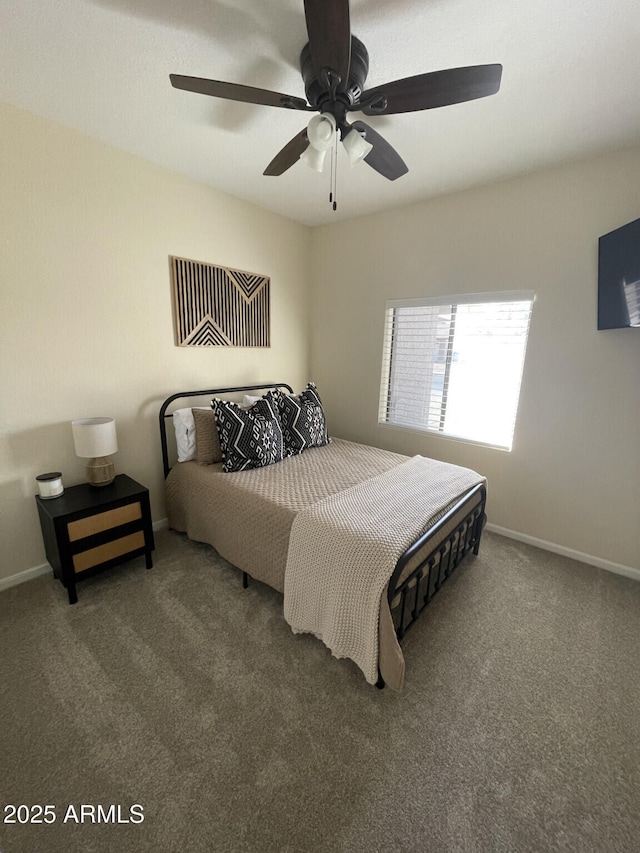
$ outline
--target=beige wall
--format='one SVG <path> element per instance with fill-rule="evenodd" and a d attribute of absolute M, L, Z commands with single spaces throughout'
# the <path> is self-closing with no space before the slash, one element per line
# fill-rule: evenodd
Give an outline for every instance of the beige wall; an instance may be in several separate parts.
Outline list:
<path fill-rule="evenodd" d="M 150 487 L 154 519 L 163 518 L 162 476 L 157 417 L 160 401 L 177 390 L 258 381 L 286 381 L 297 387 L 308 380 L 308 273 L 309 229 L 205 187 L 27 113 L 0 104 L 0 579 L 43 563 L 45 559 L 35 506 L 36 474 L 60 469 L 66 486 L 84 481 L 84 462 L 75 457 L 69 421 L 74 417 L 107 415 L 116 418 L 119 443 L 115 466 Z M 176 348 L 174 341 L 168 256 L 174 254 L 271 276 L 272 346 L 269 350 Z"/>
<path fill-rule="evenodd" d="M 178 389 L 271 380 L 301 385 L 311 376 L 320 385 L 333 433 L 411 454 L 420 453 L 476 468 L 489 476 L 491 523 L 623 566 L 640 568 L 640 331 L 596 332 L 597 236 L 640 216 L 640 148 L 378 215 L 312 230 L 261 210 L 13 108 L 0 106 L 0 329 L 0 580 L 45 562 L 33 495 L 36 473 L 61 469 L 66 486 L 84 481 L 84 463 L 74 455 L 69 421 L 84 415 L 111 415 L 117 420 L 120 447 L 116 466 L 150 487 L 155 520 L 164 516 L 157 416 L 161 399 Z M 537 292 L 513 451 L 509 453 L 377 425 L 384 302 L 390 297 L 529 288 Z M 271 275 L 273 345 L 270 350 L 182 349 L 174 346 L 168 257 L 171 253 Z M 311 362 L 308 354 L 309 324 L 312 335 Z"/>
<path fill-rule="evenodd" d="M 312 372 L 324 398 L 333 434 L 411 454 L 417 453 L 472 467 L 487 475 L 489 482 L 489 521 L 497 526 L 630 568 L 640 569 L 640 329 L 596 332 L 597 237 L 640 216 L 640 149 L 635 149 L 381 214 L 315 229 L 312 235 Z M 520 289 L 535 290 L 536 294 L 513 449 L 510 453 L 437 437 L 377 425 L 385 299 L 393 298 Z"/>

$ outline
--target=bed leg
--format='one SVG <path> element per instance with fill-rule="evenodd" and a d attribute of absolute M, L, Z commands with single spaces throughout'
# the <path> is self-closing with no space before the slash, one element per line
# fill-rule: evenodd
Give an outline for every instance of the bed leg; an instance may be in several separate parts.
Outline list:
<path fill-rule="evenodd" d="M 248 582 L 249 577 L 247 572 L 243 572 L 242 575 L 242 581 L 243 589 L 249 588 L 248 587 Z"/>
<path fill-rule="evenodd" d="M 378 679 L 376 683 L 376 688 L 380 690 L 384 689 L 385 685 L 384 679 L 383 678 L 380 672 L 379 671 Z"/>
<path fill-rule="evenodd" d="M 486 522 L 486 515 L 483 513 L 481 513 L 477 520 L 477 527 L 476 540 L 474 545 L 473 552 L 474 556 L 477 556 L 479 552 L 481 536 L 482 534 L 483 528 Z"/>

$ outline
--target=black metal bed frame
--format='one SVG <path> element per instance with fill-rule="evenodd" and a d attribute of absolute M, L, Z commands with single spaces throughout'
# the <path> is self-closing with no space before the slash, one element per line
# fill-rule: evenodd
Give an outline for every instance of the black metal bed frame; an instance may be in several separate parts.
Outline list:
<path fill-rule="evenodd" d="M 387 596 L 397 638 L 400 642 L 405 634 L 416 622 L 420 615 L 460 563 L 468 552 L 478 555 L 482 532 L 486 519 L 486 487 L 482 482 L 466 493 L 433 525 L 405 550 L 397 562 L 388 584 Z M 278 387 L 293 393 L 292 389 L 287 383 L 266 383 L 268 384 L 175 393 L 167 398 L 161 406 L 159 418 L 164 474 L 166 479 L 170 470 L 166 431 L 166 420 L 172 418 L 172 413 L 167 414 L 168 407 L 177 399 L 263 390 Z M 439 538 L 442 532 L 461 512 L 468 503 L 469 509 L 441 543 L 430 549 L 428 543 Z M 248 572 L 242 571 L 244 588 L 248 585 Z M 384 682 L 380 674 L 376 687 L 383 688 Z M 411 562 L 417 563 L 409 569 Z M 425 557 L 419 556 L 426 550 Z"/>
<path fill-rule="evenodd" d="M 228 394 L 240 392 L 262 390 L 268 390 L 274 388 L 285 388 L 289 393 L 293 393 L 293 389 L 286 383 L 270 383 L 272 384 L 241 386 L 229 388 L 182 392 L 176 393 L 167 398 L 163 403 L 160 409 L 159 416 L 159 422 L 162 451 L 164 477 L 167 477 L 170 470 L 165 424 L 165 420 L 172 419 L 172 413 L 166 413 L 169 406 L 177 399 L 223 394 Z"/>
<path fill-rule="evenodd" d="M 397 636 L 400 641 L 453 572 L 467 553 L 472 550 L 474 555 L 478 555 L 482 531 L 486 520 L 486 487 L 482 482 L 468 492 L 413 544 L 399 558 L 388 585 L 388 602 L 393 616 Z M 406 567 L 451 521 L 467 503 L 472 503 L 470 510 L 457 524 L 442 543 L 433 549 L 405 576 Z M 479 501 L 473 500 L 476 495 Z"/>

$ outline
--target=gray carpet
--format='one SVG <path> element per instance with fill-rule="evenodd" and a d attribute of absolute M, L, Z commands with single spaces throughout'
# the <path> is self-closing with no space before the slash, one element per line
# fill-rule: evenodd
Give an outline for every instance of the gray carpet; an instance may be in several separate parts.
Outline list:
<path fill-rule="evenodd" d="M 69 607 L 61 584 L 48 575 L 0 594 L 0 751 L 1 804 L 55 805 L 54 824 L 0 824 L 1 853 L 265 851 L 307 852 L 410 851 L 570 851 L 640 851 L 640 584 L 485 532 L 480 557 L 467 559 L 404 642 L 407 682 L 401 694 L 369 687 L 353 663 L 335 660 L 317 639 L 292 634 L 282 617 L 282 597 L 258 583 L 243 592 L 239 574 L 207 547 L 165 530 L 158 534 L 154 570 L 146 572 L 141 558 L 79 585 L 79 604 Z M 144 823 L 100 823 L 63 821 L 70 804 L 78 815 L 82 806 L 121 805 L 120 820 L 127 820 L 132 803 L 144 806 Z"/>

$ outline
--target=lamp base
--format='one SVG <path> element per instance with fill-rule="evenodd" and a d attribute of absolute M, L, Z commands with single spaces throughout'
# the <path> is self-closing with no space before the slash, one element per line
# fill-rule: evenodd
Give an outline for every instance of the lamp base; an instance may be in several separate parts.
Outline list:
<path fill-rule="evenodd" d="M 111 484 L 115 478 L 115 467 L 111 457 L 104 457 L 97 457 L 92 459 L 87 463 L 86 468 L 87 481 L 92 486 L 99 487 Z"/>

